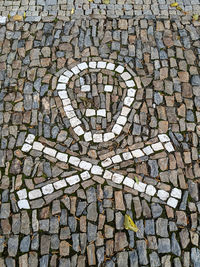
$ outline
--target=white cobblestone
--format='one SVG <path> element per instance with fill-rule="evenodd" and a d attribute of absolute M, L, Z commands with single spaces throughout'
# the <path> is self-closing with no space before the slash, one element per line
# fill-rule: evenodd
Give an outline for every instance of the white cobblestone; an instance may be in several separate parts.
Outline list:
<path fill-rule="evenodd" d="M 85 162 L 87 161 L 82 160 L 79 165 L 80 168 L 84 170 L 90 170 L 92 166 L 93 165 L 89 162 Z"/>
<path fill-rule="evenodd" d="M 65 153 L 58 152 L 56 156 L 57 159 L 63 162 L 67 162 L 68 160 L 68 155 Z"/>
<path fill-rule="evenodd" d="M 52 157 L 55 157 L 57 152 L 56 150 L 51 148 L 45 147 L 43 151 L 44 153 Z"/>
<path fill-rule="evenodd" d="M 177 208 L 176 207 L 178 203 L 178 200 L 172 197 L 170 197 L 167 202 L 167 206 L 168 205 L 173 208 Z"/>
<path fill-rule="evenodd" d="M 91 169 L 91 173 L 97 175 L 102 175 L 103 173 L 103 168 L 99 166 L 95 165 L 93 165 Z"/>
<path fill-rule="evenodd" d="M 134 184 L 135 184 L 134 180 L 128 177 L 126 177 L 123 182 L 123 184 L 129 187 L 133 188 Z"/>
<path fill-rule="evenodd" d="M 60 190 L 59 189 L 67 186 L 66 181 L 63 179 L 58 181 L 54 183 L 53 184 L 53 185 L 56 190 Z"/>
<path fill-rule="evenodd" d="M 157 195 L 160 199 L 164 201 L 167 200 L 168 196 L 169 198 L 169 193 L 163 190 L 158 190 Z"/>
<path fill-rule="evenodd" d="M 32 146 L 30 144 L 26 144 L 26 142 L 22 147 L 21 151 L 22 150 L 24 152 L 29 152 L 31 150 Z"/>
<path fill-rule="evenodd" d="M 118 184 L 122 183 L 122 182 L 124 178 L 124 176 L 120 174 L 116 173 L 114 173 L 112 179 L 112 181 Z"/>
<path fill-rule="evenodd" d="M 53 190 L 53 185 L 52 184 L 48 184 L 42 187 L 42 193 L 45 195 L 53 193 L 54 189 Z"/>
<path fill-rule="evenodd" d="M 146 195 L 147 194 L 151 196 L 154 196 L 156 192 L 156 190 L 154 186 L 152 185 L 147 185 L 146 191 Z"/>
<path fill-rule="evenodd" d="M 35 135 L 31 134 L 28 134 L 27 139 L 26 137 L 25 142 L 29 143 L 27 144 L 32 144 L 33 143 L 35 139 Z"/>
<path fill-rule="evenodd" d="M 78 167 L 79 163 L 80 163 L 80 159 L 79 158 L 74 156 L 70 156 L 69 161 L 69 163 L 73 165 L 74 166 Z"/>
<path fill-rule="evenodd" d="M 37 189 L 30 191 L 28 195 L 29 195 L 29 199 L 34 199 L 39 198 L 43 195 L 42 194 L 40 189 Z"/>
<path fill-rule="evenodd" d="M 40 151 L 42 151 L 44 147 L 44 145 L 39 142 L 35 141 L 33 144 L 33 149 Z"/>
<path fill-rule="evenodd" d="M 26 199 L 27 197 L 27 190 L 26 189 L 22 189 L 22 190 L 17 191 L 17 194 L 20 200 L 22 199 Z"/>
<path fill-rule="evenodd" d="M 112 179 L 113 174 L 111 174 L 113 173 L 107 170 L 105 170 L 103 177 L 104 178 L 109 180 Z"/>
<path fill-rule="evenodd" d="M 145 189 L 147 185 L 141 182 L 137 183 L 134 184 L 134 189 L 140 192 L 145 192 Z"/>
<path fill-rule="evenodd" d="M 80 178 L 79 175 L 76 175 L 66 178 L 67 183 L 69 183 L 69 185 L 73 185 L 79 182 L 80 182 Z"/>
<path fill-rule="evenodd" d="M 20 209 L 30 209 L 30 206 L 28 201 L 24 199 L 23 200 L 19 200 L 18 203 L 19 210 Z"/>

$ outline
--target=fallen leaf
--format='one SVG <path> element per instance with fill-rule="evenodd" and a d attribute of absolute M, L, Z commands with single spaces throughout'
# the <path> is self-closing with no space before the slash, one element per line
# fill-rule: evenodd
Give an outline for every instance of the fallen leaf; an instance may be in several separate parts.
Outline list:
<path fill-rule="evenodd" d="M 197 21 L 199 19 L 199 15 L 198 14 L 194 14 L 193 16 L 193 20 Z"/>
<path fill-rule="evenodd" d="M 176 7 L 177 10 L 182 11 L 182 8 L 179 6 Z"/>
<path fill-rule="evenodd" d="M 179 3 L 175 2 L 169 5 L 172 7 L 177 7 L 179 5 L 177 4 Z"/>
<path fill-rule="evenodd" d="M 25 11 L 23 16 L 24 16 L 25 19 L 26 17 L 26 13 Z"/>
<path fill-rule="evenodd" d="M 72 14 L 74 14 L 74 8 L 72 8 L 71 13 Z"/>
<path fill-rule="evenodd" d="M 137 184 L 139 184 L 139 180 L 137 176 L 134 177 L 134 178 Z"/>
<path fill-rule="evenodd" d="M 17 15 L 13 16 L 13 20 L 16 21 L 22 21 L 23 19 L 24 18 L 20 15 L 16 14 Z"/>
<path fill-rule="evenodd" d="M 103 4 L 109 4 L 110 2 L 110 0 L 103 0 Z"/>
<path fill-rule="evenodd" d="M 138 228 L 129 215 L 125 214 L 124 226 L 126 230 L 131 230 L 135 232 L 137 232 L 139 229 Z"/>
<path fill-rule="evenodd" d="M 88 2 L 93 2 L 93 0 L 88 0 Z"/>

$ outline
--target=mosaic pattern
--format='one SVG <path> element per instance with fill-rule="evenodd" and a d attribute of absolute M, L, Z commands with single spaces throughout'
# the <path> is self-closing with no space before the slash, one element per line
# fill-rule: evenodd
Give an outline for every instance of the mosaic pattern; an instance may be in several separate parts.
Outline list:
<path fill-rule="evenodd" d="M 131 112 L 131 108 L 133 104 L 136 91 L 134 77 L 121 65 L 116 66 L 115 64 L 102 61 L 97 62 L 93 61 L 88 64 L 86 62 L 78 64 L 71 69 L 66 71 L 59 77 L 57 86 L 58 94 L 63 104 L 63 108 L 72 128 L 76 135 L 82 136 L 86 142 L 95 143 L 99 143 L 106 142 L 115 138 L 120 134 L 127 121 L 128 114 Z M 164 150 L 170 153 L 174 151 L 173 146 L 169 138 L 166 134 L 162 134 L 158 135 L 157 142 L 155 140 L 149 144 L 134 150 L 128 149 L 128 151 L 120 154 L 116 154 L 111 157 L 106 158 L 97 165 L 95 165 L 86 160 L 82 160 L 78 157 L 72 156 L 68 154 L 59 152 L 52 148 L 45 146 L 41 142 L 35 141 L 35 136 L 29 133 L 22 148 L 22 152 L 28 152 L 32 149 L 41 152 L 62 162 L 68 163 L 73 166 L 78 167 L 83 171 L 80 175 L 76 175 L 42 186 L 41 189 L 35 189 L 27 193 L 26 188 L 17 192 L 19 200 L 18 205 L 20 209 L 29 209 L 30 207 L 27 198 L 30 200 L 36 199 L 52 193 L 56 190 L 67 187 L 91 178 L 91 175 L 99 175 L 106 179 L 109 179 L 118 184 L 123 184 L 140 192 L 144 192 L 148 195 L 153 196 L 156 194 L 162 201 L 167 201 L 167 205 L 175 208 L 178 203 L 178 199 L 181 199 L 181 190 L 176 188 L 172 189 L 171 194 L 163 190 L 158 190 L 152 185 L 148 185 L 139 181 L 135 182 L 134 178 L 126 177 L 118 173 L 112 172 L 105 168 L 120 162 L 151 155 Z M 93 118 L 97 115 L 97 118 L 107 117 L 106 108 L 98 109 L 87 108 L 74 110 L 73 106 L 68 94 L 68 84 L 73 76 L 80 76 L 80 89 L 76 88 L 78 96 L 87 99 L 91 99 L 99 93 L 104 96 L 113 92 L 115 86 L 107 84 L 102 87 L 99 92 L 95 85 L 92 89 L 91 84 L 85 84 L 84 74 L 88 73 L 98 73 L 102 70 L 106 70 L 111 71 L 111 75 L 119 75 L 123 81 L 124 85 L 124 91 L 121 103 L 121 110 L 119 110 L 116 122 L 111 121 L 111 131 L 108 126 L 105 131 L 95 129 L 92 131 L 87 131 L 81 121 L 84 117 Z M 82 115 L 80 120 L 76 114 L 81 110 Z M 76 101 L 73 105 L 79 107 Z M 85 69 L 87 72 L 80 75 Z"/>
<path fill-rule="evenodd" d="M 101 0 L 73 2 L 75 13 L 68 16 L 60 17 L 60 9 L 65 15 L 71 12 L 64 0 L 29 1 L 30 12 L 36 12 L 34 17 L 26 16 L 14 21 L 13 16 L 19 7 L 21 13 L 26 5 L 27 1 L 6 1 L 0 9 L 11 14 L 5 18 L 0 17 L 0 199 L 0 266 L 5 267 L 58 267 L 113 266 L 188 267 L 199 267 L 200 257 L 199 243 L 200 219 L 199 185 L 200 87 L 199 65 L 200 53 L 199 21 L 191 20 L 191 16 L 169 7 L 168 1 L 136 1 L 132 4 L 131 14 L 144 14 L 136 18 L 129 14 L 129 0 L 110 0 L 110 5 L 103 5 Z M 129 215 L 140 231 L 135 232 L 127 229 L 124 224 L 125 215 Z M 183 7 L 198 12 L 196 0 L 188 2 L 184 1 Z M 158 16 L 149 16 L 150 12 L 155 13 L 155 5 L 159 6 Z M 96 13 L 97 9 L 102 9 L 104 13 Z M 173 12 L 177 17 L 169 19 Z M 92 15 L 85 15 L 91 10 Z M 79 17 L 80 12 L 86 17 Z M 46 10 L 49 16 L 45 17 Z"/>

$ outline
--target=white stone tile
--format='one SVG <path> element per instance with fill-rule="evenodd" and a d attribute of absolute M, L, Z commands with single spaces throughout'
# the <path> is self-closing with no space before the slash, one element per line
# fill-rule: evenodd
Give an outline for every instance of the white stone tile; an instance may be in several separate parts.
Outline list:
<path fill-rule="evenodd" d="M 89 92 L 91 90 L 91 86 L 89 85 L 82 85 L 81 87 L 81 91 L 84 92 Z"/>
<path fill-rule="evenodd" d="M 170 138 L 165 134 L 159 134 L 158 137 L 160 141 L 161 142 L 166 143 L 164 142 L 169 142 L 170 140 Z"/>
<path fill-rule="evenodd" d="M 112 132 L 116 134 L 117 135 L 119 135 L 121 132 L 123 128 L 121 125 L 117 124 L 115 124 L 112 129 Z"/>
<path fill-rule="evenodd" d="M 171 142 L 169 142 L 165 144 L 164 145 L 166 149 L 169 153 L 175 151 L 173 146 Z"/>
<path fill-rule="evenodd" d="M 123 184 L 129 187 L 133 188 L 134 184 L 135 184 L 134 180 L 128 177 L 126 177 L 123 182 Z"/>
<path fill-rule="evenodd" d="M 120 65 L 116 67 L 118 68 L 115 69 L 115 71 L 119 73 L 123 73 L 124 69 L 124 67 Z"/>
<path fill-rule="evenodd" d="M 106 109 L 98 109 L 97 112 L 97 116 L 106 117 Z"/>
<path fill-rule="evenodd" d="M 84 63 L 81 63 L 77 65 L 78 67 L 81 71 L 88 68 L 88 66 L 86 62 L 82 62 Z"/>
<path fill-rule="evenodd" d="M 71 78 L 74 74 L 70 71 L 68 70 L 63 73 L 63 74 L 69 78 Z"/>
<path fill-rule="evenodd" d="M 123 162 L 122 161 L 122 160 L 120 156 L 121 155 L 116 155 L 112 157 L 112 160 L 114 164 L 117 163 Z"/>
<path fill-rule="evenodd" d="M 17 191 L 18 198 L 21 200 L 22 199 L 26 199 L 27 197 L 27 190 L 26 189 L 22 189 L 22 190 Z"/>
<path fill-rule="evenodd" d="M 63 179 L 58 181 L 54 183 L 53 184 L 54 188 L 57 190 L 58 190 L 67 186 L 65 179 Z"/>
<path fill-rule="evenodd" d="M 34 199 L 39 198 L 43 195 L 42 194 L 40 189 L 36 189 L 29 192 L 29 199 Z"/>
<path fill-rule="evenodd" d="M 82 180 L 86 180 L 90 178 L 91 176 L 89 172 L 87 171 L 85 171 L 80 174 L 80 175 L 82 179 Z"/>
<path fill-rule="evenodd" d="M 121 113 L 122 116 L 127 116 L 131 110 L 131 109 L 125 106 L 123 106 Z"/>
<path fill-rule="evenodd" d="M 66 84 L 62 83 L 59 83 L 56 88 L 58 90 L 66 90 Z"/>
<path fill-rule="evenodd" d="M 26 142 L 22 147 L 21 151 L 22 150 L 24 152 L 29 152 L 31 150 L 32 146 L 30 144 L 26 144 Z"/>
<path fill-rule="evenodd" d="M 112 63 L 108 63 L 106 67 L 106 69 L 110 70 L 114 70 L 115 68 L 115 64 Z"/>
<path fill-rule="evenodd" d="M 174 198 L 170 197 L 167 202 L 167 206 L 168 205 L 173 208 L 177 208 L 176 207 L 178 203 L 178 200 Z"/>
<path fill-rule="evenodd" d="M 87 132 L 84 134 L 84 138 L 86 142 L 88 142 L 92 140 L 92 134 L 89 130 L 89 132 Z"/>
<path fill-rule="evenodd" d="M 171 192 L 171 196 L 176 198 L 181 199 L 182 195 L 182 191 L 181 190 L 177 188 L 173 188 Z"/>
<path fill-rule="evenodd" d="M 112 92 L 113 90 L 113 86 L 111 85 L 105 85 L 104 90 L 106 92 Z"/>
<path fill-rule="evenodd" d="M 7 17 L 5 16 L 0 16 L 0 25 L 5 25 L 7 20 Z"/>
<path fill-rule="evenodd" d="M 142 149 L 143 151 L 146 155 L 150 155 L 150 154 L 154 153 L 154 152 L 151 147 L 150 145 Z"/>
<path fill-rule="evenodd" d="M 74 128 L 74 132 L 79 136 L 83 135 L 85 133 L 82 127 L 80 126 L 78 126 Z"/>
<path fill-rule="evenodd" d="M 146 187 L 147 185 L 141 182 L 137 183 L 134 184 L 134 189 L 140 192 L 145 192 Z"/>
<path fill-rule="evenodd" d="M 115 134 L 111 132 L 107 132 L 109 133 L 106 133 L 102 136 L 104 136 L 104 142 L 106 142 L 114 138 L 115 136 Z"/>
<path fill-rule="evenodd" d="M 127 117 L 123 116 L 119 116 L 116 122 L 117 124 L 125 126 L 123 125 L 125 125 L 127 121 Z"/>
<path fill-rule="evenodd" d="M 167 200 L 168 196 L 169 198 L 169 193 L 163 190 L 158 190 L 157 195 L 160 199 L 164 201 Z"/>
<path fill-rule="evenodd" d="M 70 122 L 70 124 L 73 128 L 81 124 L 81 121 L 76 117 L 74 117 L 69 120 Z"/>
<path fill-rule="evenodd" d="M 76 117 L 76 116 L 75 112 L 71 110 L 72 111 L 65 111 L 65 113 L 68 119 L 70 119 L 74 117 Z"/>
<path fill-rule="evenodd" d="M 93 165 L 91 169 L 91 173 L 95 175 L 102 175 L 103 173 L 103 168 L 97 165 Z"/>
<path fill-rule="evenodd" d="M 79 169 L 80 168 L 84 170 L 90 170 L 92 166 L 93 165 L 89 162 L 85 162 L 87 161 L 82 160 L 79 165 Z"/>
<path fill-rule="evenodd" d="M 39 142 L 35 141 L 33 144 L 33 149 L 40 151 L 42 151 L 44 147 L 44 145 Z"/>
<path fill-rule="evenodd" d="M 25 140 L 26 143 L 32 144 L 33 143 L 35 139 L 35 135 L 31 134 L 28 134 L 27 138 Z"/>
<path fill-rule="evenodd" d="M 43 151 L 44 153 L 50 156 L 55 157 L 57 152 L 56 150 L 51 148 L 45 147 Z"/>
<path fill-rule="evenodd" d="M 127 72 L 123 72 L 121 75 L 122 79 L 126 81 L 130 79 L 131 79 L 131 75 Z"/>
<path fill-rule="evenodd" d="M 58 94 L 61 99 L 68 99 L 68 95 L 66 91 L 67 90 L 62 90 L 58 91 Z"/>
<path fill-rule="evenodd" d="M 132 154 L 130 153 L 132 152 L 124 152 L 122 155 L 124 160 L 129 160 L 133 158 Z"/>
<path fill-rule="evenodd" d="M 63 75 L 61 75 L 58 80 L 58 82 L 62 83 L 66 83 L 67 84 L 69 80 L 69 78 Z"/>
<path fill-rule="evenodd" d="M 25 200 L 20 200 L 18 201 L 18 205 L 19 209 L 30 209 L 29 202 L 28 201 L 24 199 Z"/>
<path fill-rule="evenodd" d="M 134 87 L 135 85 L 134 81 L 133 80 L 129 80 L 125 82 L 128 87 Z"/>
<path fill-rule="evenodd" d="M 95 69 L 97 65 L 97 63 L 95 62 L 89 62 L 89 68 Z"/>
<path fill-rule="evenodd" d="M 45 195 L 53 193 L 54 189 L 53 190 L 53 185 L 52 184 L 48 184 L 42 187 L 42 193 Z"/>
<path fill-rule="evenodd" d="M 132 97 L 134 97 L 136 93 L 136 90 L 132 88 L 131 88 L 127 90 L 127 96 Z"/>
<path fill-rule="evenodd" d="M 124 176 L 120 174 L 116 173 L 114 173 L 112 179 L 112 181 L 118 184 L 121 184 L 124 178 Z"/>
<path fill-rule="evenodd" d="M 125 105 L 129 107 L 131 106 L 134 100 L 134 98 L 127 96 L 126 98 L 125 96 L 124 103 Z"/>
<path fill-rule="evenodd" d="M 79 182 L 80 182 L 80 178 L 79 175 L 76 175 L 66 178 L 67 183 L 69 183 L 69 185 L 73 185 Z"/>
<path fill-rule="evenodd" d="M 151 196 L 154 196 L 156 192 L 156 190 L 154 186 L 152 185 L 147 185 L 146 191 L 146 195 L 147 194 Z"/>
<path fill-rule="evenodd" d="M 138 158 L 144 156 L 144 154 L 141 149 L 137 149 L 132 151 L 131 152 L 133 156 L 134 157 Z"/>
<path fill-rule="evenodd" d="M 68 160 L 68 155 L 65 153 L 58 152 L 56 156 L 57 159 L 63 162 L 67 162 Z"/>
<path fill-rule="evenodd" d="M 164 148 L 161 142 L 159 142 L 151 145 L 153 150 L 155 151 L 159 151 L 163 149 L 164 149 Z"/>
<path fill-rule="evenodd" d="M 97 68 L 105 69 L 106 67 L 106 65 L 107 63 L 103 61 L 99 61 L 97 64 Z"/>
<path fill-rule="evenodd" d="M 112 174 L 113 176 L 112 172 L 111 172 L 107 170 L 105 170 L 103 177 L 104 178 L 110 180 L 112 179 Z"/>
<path fill-rule="evenodd" d="M 96 114 L 96 110 L 92 109 L 86 109 L 86 114 L 85 112 L 86 117 L 89 117 L 97 115 Z"/>
<path fill-rule="evenodd" d="M 113 164 L 112 160 L 110 159 L 112 158 L 108 158 L 104 160 L 101 162 L 102 167 L 107 167 Z"/>
<path fill-rule="evenodd" d="M 78 67 L 76 66 L 71 69 L 71 70 L 75 75 L 79 73 L 80 73 L 80 71 Z"/>
<path fill-rule="evenodd" d="M 93 137 L 93 141 L 94 143 L 98 143 L 103 142 L 103 135 L 101 134 L 94 134 Z"/>
<path fill-rule="evenodd" d="M 80 163 L 80 159 L 79 158 L 74 156 L 70 156 L 69 161 L 69 163 L 73 165 L 74 166 L 78 167 L 79 163 Z"/>
<path fill-rule="evenodd" d="M 66 99 L 62 99 L 62 102 L 65 110 L 65 106 L 71 105 L 71 100 L 69 98 L 66 98 Z M 71 107 L 73 107 L 71 106 Z M 72 109 L 73 109 L 73 108 Z"/>
<path fill-rule="evenodd" d="M 69 111 L 74 111 L 73 107 L 70 105 L 66 105 L 68 106 L 64 106 L 64 109 L 65 113 Z"/>

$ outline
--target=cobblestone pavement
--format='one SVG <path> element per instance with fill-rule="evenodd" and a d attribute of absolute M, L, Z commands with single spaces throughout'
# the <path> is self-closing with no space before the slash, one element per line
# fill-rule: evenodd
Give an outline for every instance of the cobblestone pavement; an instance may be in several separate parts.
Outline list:
<path fill-rule="evenodd" d="M 191 20 L 192 14 L 198 14 L 200 5 L 197 0 L 185 1 L 179 3 L 188 14 L 184 14 L 171 7 L 168 1 L 148 1 L 110 0 L 110 4 L 104 4 L 100 1 L 77 1 L 49 0 L 25 1 L 2 1 L 0 23 L 0 192 L 1 199 L 0 216 L 0 266 L 42 266 L 78 266 L 135 267 L 140 266 L 163 267 L 200 267 L 200 261 L 200 199 L 199 191 L 200 175 L 199 156 L 200 118 L 200 22 Z M 130 215 L 140 231 L 125 230 L 124 224 L 125 214 Z M 26 10 L 26 16 L 17 19 L 22 21 L 14 21 L 13 14 L 23 15 Z"/>

